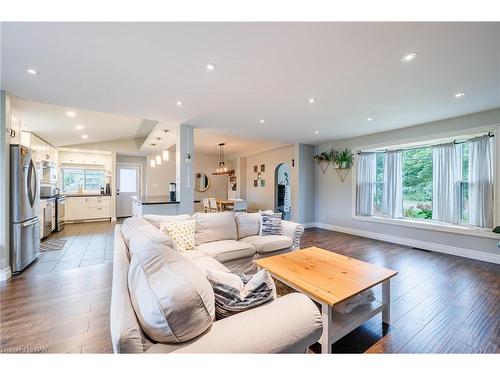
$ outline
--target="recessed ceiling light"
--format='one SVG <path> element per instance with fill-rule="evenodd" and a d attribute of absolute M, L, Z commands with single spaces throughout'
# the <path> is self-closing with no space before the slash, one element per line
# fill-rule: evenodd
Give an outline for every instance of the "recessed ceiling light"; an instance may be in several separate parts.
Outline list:
<path fill-rule="evenodd" d="M 77 114 L 73 111 L 67 111 L 66 114 L 66 116 L 71 117 L 75 117 L 76 115 Z"/>
<path fill-rule="evenodd" d="M 262 118 L 259 122 L 262 124 L 265 122 L 264 118 L 263 120 Z"/>
<path fill-rule="evenodd" d="M 418 55 L 418 53 L 416 52 L 412 52 L 414 53 L 411 53 L 404 55 L 401 59 L 402 62 L 405 63 L 409 62 L 415 59 Z"/>
<path fill-rule="evenodd" d="M 83 125 L 77 125 L 74 127 L 76 130 L 80 130 L 84 129 L 84 126 Z"/>
<path fill-rule="evenodd" d="M 315 101 L 315 98 L 310 98 L 309 97 L 308 102 L 311 104 L 315 103 L 316 99 Z"/>
<path fill-rule="evenodd" d="M 369 122 L 373 120 L 371 117 L 368 117 L 367 120 Z"/>
<path fill-rule="evenodd" d="M 27 68 L 27 73 L 31 74 L 32 75 L 37 75 L 38 73 L 39 72 L 34 69 L 29 68 L 28 70 Z"/>
<path fill-rule="evenodd" d="M 206 65 L 206 70 L 209 71 L 214 71 L 216 68 L 215 64 L 211 63 L 210 63 Z"/>
<path fill-rule="evenodd" d="M 180 107 L 181 106 L 183 106 L 183 102 L 182 101 L 178 101 L 177 100 L 176 105 Z"/>
<path fill-rule="evenodd" d="M 85 135 L 85 134 L 80 137 L 83 139 L 87 139 L 88 137 L 88 135 Z"/>
<path fill-rule="evenodd" d="M 454 97 L 456 98 L 460 98 L 465 96 L 467 94 L 464 92 L 459 92 L 455 94 Z"/>
<path fill-rule="evenodd" d="M 315 133 L 317 136 L 320 132 L 319 131 L 315 131 Z"/>

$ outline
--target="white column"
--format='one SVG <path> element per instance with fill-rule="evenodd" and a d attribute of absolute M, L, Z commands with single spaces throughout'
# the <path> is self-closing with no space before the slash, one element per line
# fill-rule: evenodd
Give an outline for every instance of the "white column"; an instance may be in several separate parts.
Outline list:
<path fill-rule="evenodd" d="M 10 134 L 11 110 L 9 97 L 3 89 L 0 93 L 0 176 L 3 176 L 0 180 L 0 257 L 0 280 L 5 280 L 9 278 L 11 273 L 10 268 L 9 243 L 10 209 L 9 191 L 10 189 L 10 143 L 9 145 Z"/>
<path fill-rule="evenodd" d="M 178 207 L 178 214 L 192 214 L 194 211 L 194 170 L 193 172 L 194 163 L 193 136 L 194 134 L 192 126 L 185 124 L 180 124 L 177 128 L 176 155 L 176 177 L 177 199 L 180 203 Z"/>

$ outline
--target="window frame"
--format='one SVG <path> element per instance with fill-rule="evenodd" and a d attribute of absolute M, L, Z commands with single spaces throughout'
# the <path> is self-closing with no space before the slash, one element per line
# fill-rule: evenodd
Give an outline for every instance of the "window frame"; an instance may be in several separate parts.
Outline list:
<path fill-rule="evenodd" d="M 393 149 L 417 146 L 423 147 L 445 142 L 458 137 L 471 138 L 475 136 L 479 133 L 485 133 L 492 132 L 495 136 L 495 140 L 493 152 L 494 186 L 494 207 L 495 207 L 493 227 L 497 226 L 500 219 L 500 207 L 496 203 L 500 196 L 500 188 L 499 184 L 500 166 L 497 160 L 500 144 L 500 124 L 492 126 L 487 126 L 472 128 L 465 130 L 443 133 L 411 139 L 354 147 L 352 151 L 356 154 L 361 151 L 370 152 L 380 151 L 382 149 Z M 395 219 L 384 215 L 364 216 L 358 216 L 355 211 L 356 205 L 357 158 L 355 158 L 353 169 L 353 174 L 351 190 L 351 217 L 355 220 L 372 222 L 424 229 L 497 239 L 499 234 L 493 233 L 491 228 L 480 228 L 463 223 L 457 224 L 451 224 L 430 219 L 410 218 Z"/>
<path fill-rule="evenodd" d="M 83 171 L 83 193 L 87 194 L 94 193 L 100 193 L 100 189 L 94 190 L 90 190 L 86 189 L 87 172 L 102 172 L 104 176 L 104 183 L 106 183 L 106 170 L 98 168 L 85 168 L 71 167 L 61 167 L 61 193 L 66 194 L 73 194 L 78 192 L 78 189 L 69 191 L 65 191 L 64 186 L 65 186 L 64 181 L 65 170 Z"/>

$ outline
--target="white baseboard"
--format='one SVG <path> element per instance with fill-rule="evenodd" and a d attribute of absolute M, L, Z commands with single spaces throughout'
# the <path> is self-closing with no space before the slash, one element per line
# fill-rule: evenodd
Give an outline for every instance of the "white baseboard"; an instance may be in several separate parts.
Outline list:
<path fill-rule="evenodd" d="M 312 228 L 316 226 L 316 223 L 312 222 L 308 222 L 310 223 L 305 223 L 301 224 L 305 227 L 303 228 Z"/>
<path fill-rule="evenodd" d="M 500 264 L 500 254 L 489 253 L 471 249 L 460 248 L 443 244 L 436 243 L 385 234 L 373 232 L 347 227 L 340 226 L 316 222 L 315 226 L 319 228 L 346 233 L 350 234 L 379 240 L 413 247 L 421 249 L 444 253 L 497 264 Z"/>
<path fill-rule="evenodd" d="M 3 269 L 0 269 L 0 281 L 4 281 L 10 278 L 11 276 L 11 270 L 10 266 L 7 267 Z"/>

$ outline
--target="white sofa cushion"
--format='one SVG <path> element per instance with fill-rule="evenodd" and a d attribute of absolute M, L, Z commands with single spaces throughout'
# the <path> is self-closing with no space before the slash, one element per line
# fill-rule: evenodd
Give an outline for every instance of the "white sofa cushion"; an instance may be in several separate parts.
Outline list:
<path fill-rule="evenodd" d="M 259 234 L 260 226 L 260 213 L 249 213 L 241 212 L 239 213 L 235 213 L 235 220 L 237 225 L 238 235 L 238 239 L 247 237 L 257 235 Z"/>
<path fill-rule="evenodd" d="M 292 246 L 293 242 L 289 237 L 281 235 L 268 235 L 264 236 L 252 236 L 241 239 L 240 242 L 244 242 L 253 245 L 255 248 L 257 253 L 266 253 L 290 248 Z"/>
<path fill-rule="evenodd" d="M 223 263 L 227 261 L 244 258 L 251 257 L 255 254 L 255 247 L 251 244 L 233 240 L 224 240 L 220 241 L 212 242 L 208 243 L 204 243 L 196 247 L 196 249 L 201 251 L 206 254 L 214 258 L 218 261 Z"/>
<path fill-rule="evenodd" d="M 130 265 L 128 280 L 130 295 L 133 307 L 142 328 L 149 337 L 158 342 L 167 343 L 181 343 L 191 340 L 206 331 L 211 325 L 215 317 L 214 294 L 211 285 L 199 269 L 189 261 L 172 249 L 162 245 L 150 243 L 149 246 L 138 247 L 134 252 Z"/>
<path fill-rule="evenodd" d="M 161 223 L 167 221 L 179 221 L 186 220 L 191 218 L 191 215 L 186 214 L 178 215 L 163 215 L 149 214 L 145 214 L 140 217 L 147 221 L 153 225 L 157 228 L 160 229 Z"/>
<path fill-rule="evenodd" d="M 172 245 L 172 241 L 170 237 L 163 232 L 152 225 L 147 221 L 139 217 L 132 217 L 125 220 L 121 227 L 121 231 L 123 239 L 130 252 L 130 243 L 133 237 L 139 235 L 146 238 L 146 242 L 149 242 L 163 245 L 171 247 Z"/>
<path fill-rule="evenodd" d="M 193 217 L 196 221 L 196 232 L 195 236 L 197 245 L 222 240 L 237 240 L 237 228 L 233 212 L 223 212 L 221 213 L 196 213 Z"/>

